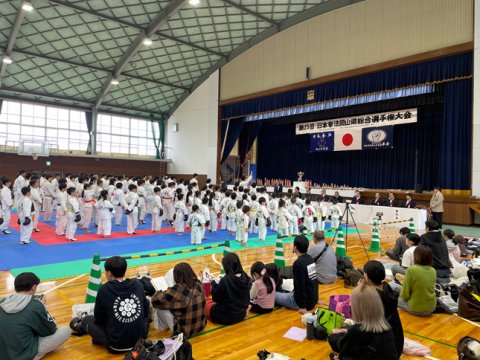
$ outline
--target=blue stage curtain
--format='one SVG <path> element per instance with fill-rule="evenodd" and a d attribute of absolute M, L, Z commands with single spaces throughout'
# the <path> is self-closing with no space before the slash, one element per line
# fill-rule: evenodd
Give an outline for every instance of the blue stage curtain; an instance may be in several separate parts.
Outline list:
<path fill-rule="evenodd" d="M 241 164 L 245 163 L 247 155 L 248 154 L 260 131 L 262 124 L 262 122 L 255 121 L 257 122 L 248 122 L 250 123 L 245 122 L 242 131 L 240 135 L 239 144 L 239 152 Z"/>
<path fill-rule="evenodd" d="M 88 154 L 92 154 L 92 150 L 93 144 L 92 145 L 93 138 L 92 134 L 93 126 L 93 113 L 90 111 L 85 111 L 85 116 L 87 128 L 89 135 L 89 139 L 88 146 L 86 152 Z"/>
<path fill-rule="evenodd" d="M 418 150 L 418 181 L 427 189 L 431 189 L 439 180 L 440 173 L 438 164 L 440 160 L 442 146 L 441 141 L 432 141 L 432 139 L 442 139 L 442 103 L 418 108 L 418 123 L 395 126 L 394 131 L 394 149 L 388 149 L 316 153 L 310 153 L 310 144 L 309 135 L 295 135 L 295 123 L 274 125 L 267 121 L 263 123 L 258 142 L 258 156 L 257 160 L 258 178 L 282 178 L 295 179 L 297 171 L 304 171 L 305 177 L 319 183 L 323 183 L 373 188 L 414 189 L 416 181 L 415 176 L 415 157 Z"/>
<path fill-rule="evenodd" d="M 239 118 L 241 119 L 236 119 L 224 121 L 229 123 L 225 127 L 225 135 L 222 141 L 223 147 L 223 151 L 221 161 L 222 164 L 228 157 L 240 136 L 241 131 L 243 127 L 244 122 L 244 118 Z M 223 123 L 222 126 L 223 129 Z"/>
<path fill-rule="evenodd" d="M 244 116 L 261 112 L 276 110 L 310 103 L 342 98 L 375 92 L 389 90 L 450 79 L 472 76 L 473 66 L 473 58 L 471 52 L 412 65 L 405 66 L 389 70 L 364 75 L 281 94 L 260 98 L 222 107 L 222 119 Z M 315 90 L 315 99 L 307 102 L 307 94 L 308 90 Z"/>
<path fill-rule="evenodd" d="M 437 185 L 447 189 L 470 189 L 472 136 L 472 120 L 473 88 L 472 79 L 448 82 L 444 84 L 443 134 L 442 138 L 437 140 L 442 142 L 441 159 L 439 163 L 440 171 L 440 177 Z"/>

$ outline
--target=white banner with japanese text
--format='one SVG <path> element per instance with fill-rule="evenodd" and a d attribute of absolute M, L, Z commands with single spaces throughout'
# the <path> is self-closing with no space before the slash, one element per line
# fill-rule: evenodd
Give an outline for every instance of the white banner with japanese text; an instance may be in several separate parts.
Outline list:
<path fill-rule="evenodd" d="M 417 108 L 411 108 L 413 109 L 400 110 L 373 114 L 363 115 L 327 120 L 323 120 L 305 123 L 296 124 L 296 135 L 299 135 L 348 129 L 360 129 L 368 127 L 374 127 L 417 123 Z"/>

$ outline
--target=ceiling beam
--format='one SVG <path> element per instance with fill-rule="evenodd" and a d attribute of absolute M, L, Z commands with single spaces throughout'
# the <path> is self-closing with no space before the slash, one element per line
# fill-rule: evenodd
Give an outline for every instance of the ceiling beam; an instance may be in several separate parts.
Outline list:
<path fill-rule="evenodd" d="M 46 55 L 42 55 L 23 50 L 14 49 L 13 52 L 29 56 L 56 62 L 67 64 L 76 67 L 83 67 L 91 70 L 103 72 L 110 73 L 110 71 L 102 68 L 86 64 L 75 62 L 68 60 L 60 59 Z M 173 84 L 167 82 L 159 81 L 152 79 L 130 75 L 124 75 L 124 77 L 132 79 L 141 80 L 141 81 L 154 83 L 163 86 L 167 86 L 169 87 L 188 91 L 190 88 L 186 87 Z"/>
<path fill-rule="evenodd" d="M 27 0 L 22 0 L 19 5 L 12 29 L 11 30 L 7 45 L 4 51 L 4 56 L 2 57 L 2 61 L 0 71 L 0 88 L 2 85 L 2 80 L 6 72 L 8 64 L 4 63 L 3 59 L 10 56 L 14 46 L 17 37 L 20 31 L 21 26 L 26 15 L 27 11 L 23 9 L 23 7 Z"/>
<path fill-rule="evenodd" d="M 224 3 L 229 5 L 257 18 L 274 26 L 278 26 L 278 23 L 273 20 L 246 7 L 242 5 L 229 0 L 222 0 Z"/>
<path fill-rule="evenodd" d="M 191 93 L 197 88 L 212 74 L 223 66 L 249 49 L 270 37 L 299 23 L 309 19 L 329 12 L 346 6 L 361 2 L 366 0 L 329 0 L 284 20 L 276 25 L 266 29 L 235 49 L 227 55 L 227 59 L 221 59 L 210 68 L 190 86 L 189 93 L 186 92 L 180 96 L 168 112 L 169 116 L 173 115 L 174 112 L 188 96 Z"/>
<path fill-rule="evenodd" d="M 94 16 L 101 18 L 135 29 L 145 34 L 146 30 L 140 26 L 105 14 L 83 7 L 60 0 L 47 0 L 51 3 L 59 5 L 70 8 L 79 12 L 87 13 Z M 157 31 L 156 34 L 157 36 L 168 39 L 199 50 L 221 57 L 226 57 L 226 55 L 222 53 L 212 50 L 184 40 L 182 40 L 173 36 Z"/>
<path fill-rule="evenodd" d="M 111 81 L 119 76 L 132 59 L 137 53 L 141 47 L 144 40 L 154 35 L 157 30 L 168 21 L 171 16 L 179 11 L 185 4 L 187 0 L 173 0 L 158 14 L 155 17 L 146 29 L 144 34 L 140 34 L 132 43 L 117 63 L 113 72 L 105 81 L 95 101 L 95 107 L 99 107 L 111 86 Z"/>

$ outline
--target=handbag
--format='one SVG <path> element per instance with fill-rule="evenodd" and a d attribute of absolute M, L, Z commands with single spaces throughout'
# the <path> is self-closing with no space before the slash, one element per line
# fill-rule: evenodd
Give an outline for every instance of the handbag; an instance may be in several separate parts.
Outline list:
<path fill-rule="evenodd" d="M 457 349 L 458 359 L 467 360 L 480 360 L 480 341 L 476 339 L 466 336 L 464 337 L 462 337 L 457 345 Z"/>
<path fill-rule="evenodd" d="M 347 288 L 351 288 L 356 287 L 359 280 L 364 278 L 364 276 L 362 272 L 358 270 L 354 269 L 345 269 L 344 287 Z"/>
<path fill-rule="evenodd" d="M 170 338 L 158 340 L 149 340 L 139 339 L 131 351 L 125 355 L 124 360 L 169 360 L 173 359 L 180 360 L 192 360 L 192 347 L 190 343 L 183 338 L 183 334 Z"/>
<path fill-rule="evenodd" d="M 315 313 L 317 321 L 316 323 L 316 327 L 323 326 L 326 330 L 328 334 L 331 334 L 333 329 L 339 328 L 343 328 L 344 317 L 343 315 L 331 310 L 323 308 L 318 308 Z"/>
<path fill-rule="evenodd" d="M 476 321 L 480 321 L 480 294 L 477 289 L 473 282 L 463 285 L 460 289 L 458 301 L 458 315 L 469 320 Z"/>
<path fill-rule="evenodd" d="M 329 310 L 335 311 L 337 313 L 342 314 L 347 318 L 352 318 L 351 311 L 350 299 L 350 295 L 332 295 L 330 296 L 329 305 Z"/>

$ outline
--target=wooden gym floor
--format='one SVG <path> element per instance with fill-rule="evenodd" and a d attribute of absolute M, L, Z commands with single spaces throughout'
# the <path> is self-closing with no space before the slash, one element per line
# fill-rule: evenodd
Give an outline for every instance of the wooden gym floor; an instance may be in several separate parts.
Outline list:
<path fill-rule="evenodd" d="M 328 343 L 316 340 L 299 342 L 282 337 L 292 326 L 301 327 L 300 315 L 293 310 L 279 309 L 269 314 L 253 316 L 239 324 L 225 327 L 217 324 L 209 323 L 203 333 L 191 340 L 195 360 L 212 359 L 257 359 L 256 353 L 263 349 L 284 354 L 295 360 L 302 359 L 328 359 L 330 348 Z M 452 315 L 436 314 L 425 318 L 415 317 L 399 309 L 406 337 L 419 341 L 431 349 L 433 358 L 442 359 L 457 359 L 455 346 L 460 338 L 467 335 L 480 339 L 480 328 Z M 71 319 L 71 308 L 73 304 L 84 302 L 88 276 L 84 276 L 47 294 L 47 307 L 59 325 L 67 325 Z M 60 349 L 44 357 L 49 360 L 74 359 L 78 360 L 123 359 L 123 355 L 111 355 L 104 348 L 93 345 L 89 336 L 71 337 Z M 238 253 L 247 272 L 254 261 L 273 262 L 274 247 L 247 249 Z M 360 267 L 368 260 L 356 233 L 348 237 L 348 255 L 352 257 L 355 266 Z M 349 294 L 352 290 L 343 288 L 343 280 L 338 280 L 335 284 L 319 286 L 319 306 L 327 306 L 330 294 Z M 196 272 L 208 266 L 212 272 L 218 271 L 218 264 L 209 256 L 186 259 Z M 13 292 L 13 276 L 8 272 L 1 272 L 0 277 L 0 298 Z M 388 248 L 394 243 L 398 229 L 390 228 L 381 230 L 381 248 Z M 160 276 L 175 265 L 173 261 L 148 266 L 153 277 Z M 39 287 L 40 293 L 65 282 L 70 279 L 63 280 L 43 282 Z M 155 330 L 152 325 L 149 338 L 155 339 L 169 336 L 169 332 Z M 285 258 L 289 265 L 295 260 L 291 253 L 292 245 L 288 243 L 285 247 Z M 362 238 L 368 248 L 369 242 L 369 230 L 365 225 Z M 137 268 L 130 268 L 126 274 L 131 277 L 136 275 Z M 369 252 L 370 259 L 379 258 L 381 254 Z M 402 359 L 415 359 L 415 357 L 403 356 Z M 220 254 L 215 260 L 220 261 Z"/>

